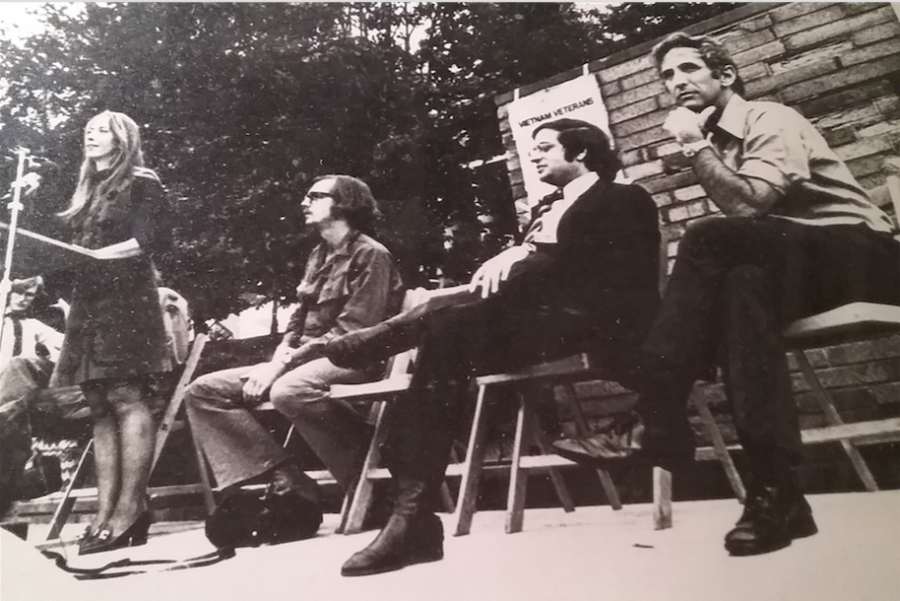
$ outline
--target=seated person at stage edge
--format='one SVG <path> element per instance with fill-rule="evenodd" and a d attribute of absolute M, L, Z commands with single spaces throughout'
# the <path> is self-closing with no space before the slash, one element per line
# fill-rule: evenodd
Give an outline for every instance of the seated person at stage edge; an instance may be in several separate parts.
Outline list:
<path fill-rule="evenodd" d="M 34 299 L 43 291 L 43 280 L 39 276 L 23 280 L 14 280 L 11 285 L 0 345 L 0 515 L 8 508 L 9 504 L 20 496 L 20 480 L 27 461 L 31 454 L 31 440 L 28 416 L 30 399 L 34 392 L 47 387 L 63 341 L 63 334 L 31 316 L 30 310 Z"/>
<path fill-rule="evenodd" d="M 80 387 L 57 388 L 46 394 L 39 393 L 48 388 L 53 369 L 60 353 L 64 335 L 41 321 L 32 317 L 34 298 L 43 294 L 43 281 L 41 277 L 12 281 L 5 326 L 0 344 L 0 516 L 11 502 L 28 492 L 19 486 L 28 460 L 31 455 L 32 438 L 48 441 L 55 441 L 78 436 L 79 424 L 89 417 L 89 409 Z M 163 313 L 170 359 L 179 366 L 186 359 L 189 334 L 187 301 L 179 294 L 169 288 L 159 287 L 160 303 Z M 58 310 L 64 320 L 64 301 L 60 299 L 48 308 Z"/>
<path fill-rule="evenodd" d="M 19 398 L 35 388 L 46 388 L 55 363 L 58 357 L 64 335 L 31 315 L 30 310 L 34 299 L 43 291 L 43 281 L 40 276 L 23 280 L 13 280 L 11 286 L 0 346 L 0 407 Z M 23 390 L 19 390 L 23 386 L 27 387 Z"/>
<path fill-rule="evenodd" d="M 252 408 L 269 398 L 276 409 L 286 416 L 344 489 L 351 487 L 361 468 L 372 430 L 363 415 L 344 403 L 329 399 L 329 386 L 365 382 L 381 376 L 377 362 L 356 370 L 337 367 L 321 354 L 323 343 L 332 337 L 372 325 L 398 312 L 405 291 L 389 250 L 368 235 L 377 213 L 377 205 L 367 184 L 347 175 L 327 175 L 315 181 L 302 202 L 307 224 L 316 228 L 322 240 L 311 253 L 297 293 L 300 303 L 281 342 L 270 361 L 257 365 L 225 370 L 200 377 L 190 385 L 185 401 L 193 432 L 208 459 L 220 488 L 236 487 L 245 483 L 269 482 L 275 494 L 294 494 L 309 502 L 309 512 L 318 512 L 321 520 L 319 486 L 302 472 L 291 456 L 252 415 Z"/>
<path fill-rule="evenodd" d="M 355 576 L 395 570 L 414 563 L 439 560 L 443 557 L 443 526 L 433 511 L 472 374 L 506 370 L 589 350 L 606 356 L 637 345 L 651 322 L 658 302 L 659 233 L 656 208 L 648 193 L 636 186 L 612 183 L 621 165 L 601 129 L 584 121 L 563 119 L 543 124 L 536 129 L 531 157 L 541 180 L 561 188 L 561 194 L 552 195 L 539 204 L 523 241 L 482 264 L 455 304 L 421 312 L 414 309 L 377 326 L 329 341 L 325 351 L 336 364 L 364 363 L 418 345 L 418 362 L 409 393 L 392 406 L 391 424 L 384 456 L 392 475 L 395 494 L 392 518 L 372 543 L 343 564 L 342 575 Z"/>
<path fill-rule="evenodd" d="M 890 218 L 872 203 L 847 168 L 809 121 L 792 109 L 778 103 L 745 101 L 736 65 L 721 44 L 706 37 L 691 37 L 679 32 L 656 45 L 652 54 L 663 82 L 677 104 L 663 126 L 675 137 L 706 193 L 725 216 L 703 219 L 691 225 L 680 242 L 677 258 L 659 312 L 640 354 L 636 355 L 622 383 L 642 393 L 634 412 L 623 416 L 580 446 L 571 443 L 561 454 L 589 462 L 606 463 L 641 457 L 659 458 L 693 452 L 677 432 L 686 432 L 686 403 L 694 380 L 709 379 L 717 362 L 723 371 L 726 394 L 732 405 L 738 438 L 748 458 L 749 492 L 743 515 L 724 540 L 731 555 L 752 555 L 781 549 L 796 539 L 818 531 L 793 469 L 802 462 L 802 444 L 781 331 L 790 321 L 856 301 L 900 304 L 900 244 L 892 238 Z"/>

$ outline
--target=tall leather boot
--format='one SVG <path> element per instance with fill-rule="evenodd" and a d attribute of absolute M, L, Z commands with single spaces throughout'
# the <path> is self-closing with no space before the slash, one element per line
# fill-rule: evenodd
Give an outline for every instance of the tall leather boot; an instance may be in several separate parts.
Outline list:
<path fill-rule="evenodd" d="M 442 523 L 436 514 L 425 508 L 428 492 L 425 483 L 402 477 L 395 477 L 396 495 L 393 513 L 388 522 L 371 544 L 361 551 L 354 554 L 342 567 L 341 572 L 342 576 L 360 576 L 393 571 L 413 564 L 436 561 L 443 558 L 443 530 Z"/>
<path fill-rule="evenodd" d="M 420 316 L 403 313 L 371 327 L 356 330 L 330 339 L 323 350 L 324 354 L 335 365 L 346 368 L 359 369 L 387 359 L 401 352 L 417 345 L 423 322 Z"/>
<path fill-rule="evenodd" d="M 362 368 L 395 355 L 418 345 L 425 330 L 438 331 L 451 317 L 455 309 L 478 305 L 483 302 L 477 294 L 468 292 L 467 288 L 463 288 L 454 294 L 432 298 L 427 301 L 371 327 L 353 331 L 329 340 L 323 351 L 332 363 L 340 367 L 353 368 Z"/>

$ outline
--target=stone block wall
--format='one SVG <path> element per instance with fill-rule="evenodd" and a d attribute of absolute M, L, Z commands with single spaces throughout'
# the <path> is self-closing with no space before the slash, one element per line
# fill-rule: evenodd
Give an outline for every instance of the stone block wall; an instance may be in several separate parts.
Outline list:
<path fill-rule="evenodd" d="M 881 166 L 886 156 L 900 154 L 900 19 L 889 3 L 755 3 L 685 29 L 688 33 L 712 35 L 723 41 L 733 54 L 746 85 L 748 99 L 777 101 L 790 105 L 812 121 L 879 205 L 893 213 Z M 669 271 L 681 236 L 691 221 L 718 211 L 707 197 L 673 139 L 660 127 L 673 104 L 659 80 L 649 52 L 656 40 L 590 63 L 587 68 L 599 82 L 609 113 L 611 130 L 628 178 L 651 193 L 658 207 Z M 850 421 L 900 414 L 900 335 L 874 342 L 821 349 L 812 352 L 813 364 L 835 396 L 843 415 Z M 623 406 L 634 397 L 610 383 L 594 382 L 580 386 L 579 395 L 602 402 L 587 403 L 594 418 Z M 525 196 L 520 164 L 508 121 L 508 108 L 513 92 L 497 96 L 498 113 L 508 157 L 507 164 L 515 200 Z M 823 425 L 823 420 L 800 373 L 793 373 L 804 426 Z M 735 440 L 721 385 L 698 385 L 695 394 L 710 395 L 729 441 Z M 521 97 L 581 75 L 581 68 L 520 88 Z"/>

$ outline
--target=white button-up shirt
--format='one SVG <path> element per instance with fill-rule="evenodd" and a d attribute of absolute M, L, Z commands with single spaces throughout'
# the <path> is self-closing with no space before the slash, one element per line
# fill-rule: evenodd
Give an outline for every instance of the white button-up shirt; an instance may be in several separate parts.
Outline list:
<path fill-rule="evenodd" d="M 561 219 L 566 212 L 575 202 L 579 198 L 599 180 L 598 173 L 590 171 L 569 182 L 562 190 L 563 198 L 554 202 L 547 211 L 537 218 L 529 229 L 526 239 L 530 242 L 545 244 L 555 244 L 557 240 L 557 230 Z"/>

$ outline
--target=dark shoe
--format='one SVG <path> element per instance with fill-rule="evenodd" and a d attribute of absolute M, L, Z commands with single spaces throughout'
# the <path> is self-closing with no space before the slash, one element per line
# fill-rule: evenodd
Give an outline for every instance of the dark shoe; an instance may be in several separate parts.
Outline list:
<path fill-rule="evenodd" d="M 397 570 L 409 565 L 440 560 L 443 556 L 443 527 L 439 517 L 424 509 L 427 488 L 424 483 L 395 476 L 394 483 L 397 489 L 393 512 L 387 524 L 369 546 L 352 556 L 342 567 L 342 576 L 361 576 Z"/>
<path fill-rule="evenodd" d="M 362 576 L 398 570 L 409 565 L 437 561 L 443 558 L 443 528 L 441 520 L 435 514 L 426 514 L 419 516 L 405 516 L 394 513 L 387 524 L 370 545 L 361 551 L 354 554 L 342 567 L 341 572 L 342 576 Z"/>
<path fill-rule="evenodd" d="M 555 441 L 551 445 L 554 452 L 577 463 L 598 467 L 606 467 L 635 462 L 645 462 L 672 470 L 692 461 L 694 456 L 693 434 L 686 420 L 681 420 L 664 428 L 649 428 L 640 415 L 633 411 L 626 414 L 617 415 L 596 431 L 584 438 L 566 438 Z"/>
<path fill-rule="evenodd" d="M 146 544 L 148 537 L 148 533 L 151 522 L 150 513 L 146 510 L 118 537 L 113 538 L 112 531 L 108 528 L 101 529 L 92 537 L 86 540 L 84 544 L 79 546 L 78 555 L 84 555 L 105 552 L 126 547 Z"/>
<path fill-rule="evenodd" d="M 89 524 L 84 529 L 74 540 L 80 545 L 84 541 L 86 541 L 95 536 L 95 532 L 93 530 Z"/>
<path fill-rule="evenodd" d="M 323 352 L 333 364 L 343 368 L 361 369 L 389 358 L 401 352 L 417 346 L 419 329 L 416 320 L 397 319 L 404 316 L 398 316 L 389 320 L 364 329 L 358 330 L 330 339 L 326 345 Z"/>
<path fill-rule="evenodd" d="M 793 539 L 805 538 L 814 535 L 819 531 L 813 518 L 811 509 L 804 496 L 800 495 L 799 502 L 793 504 L 788 511 L 787 527 L 789 536 Z"/>
<path fill-rule="evenodd" d="M 97 535 L 98 531 L 106 529 L 103 527 L 96 531 L 92 529 L 90 525 L 87 525 L 84 529 L 75 539 L 75 541 L 78 546 L 78 553 L 79 555 L 83 554 L 83 549 L 93 544 L 93 540 Z"/>
<path fill-rule="evenodd" d="M 766 553 L 781 549 L 790 545 L 792 540 L 817 534 L 818 530 L 812 515 L 811 509 L 803 496 L 798 493 L 791 494 L 785 487 L 759 486 L 748 492 L 744 512 L 735 526 L 725 537 L 725 547 L 732 556 L 746 556 Z"/>

